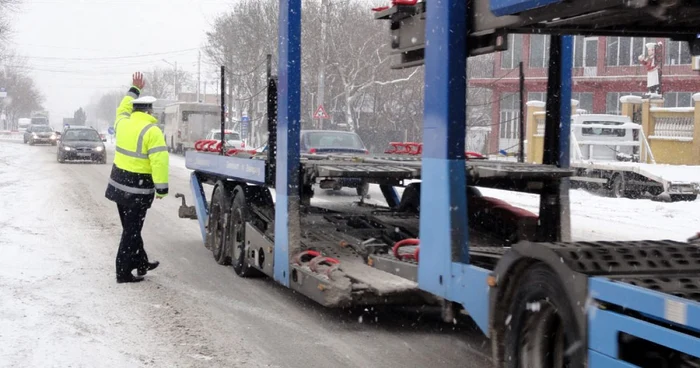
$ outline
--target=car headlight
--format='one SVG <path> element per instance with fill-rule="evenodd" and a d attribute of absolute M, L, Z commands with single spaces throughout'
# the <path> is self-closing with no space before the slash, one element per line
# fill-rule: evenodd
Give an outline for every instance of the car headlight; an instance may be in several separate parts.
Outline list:
<path fill-rule="evenodd" d="M 50 137 L 50 139 L 56 139 L 57 138 L 55 134 L 52 134 Z"/>
<path fill-rule="evenodd" d="M 38 135 L 37 134 L 33 134 L 32 137 L 36 139 L 37 137 L 38 139 Z"/>
<path fill-rule="evenodd" d="M 99 146 L 95 148 L 95 151 L 99 152 L 103 151 L 104 147 L 100 146 Z"/>
<path fill-rule="evenodd" d="M 64 147 L 63 147 L 65 151 L 70 151 L 71 149 L 71 147 L 66 146 Z"/>

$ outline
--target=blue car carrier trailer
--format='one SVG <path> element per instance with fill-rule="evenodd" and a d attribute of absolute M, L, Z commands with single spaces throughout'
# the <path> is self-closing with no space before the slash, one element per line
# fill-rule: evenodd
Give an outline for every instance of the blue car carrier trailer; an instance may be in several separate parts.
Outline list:
<path fill-rule="evenodd" d="M 301 0 L 280 0 L 278 76 L 269 77 L 268 100 L 269 149 L 263 153 L 228 156 L 222 153 L 187 152 L 185 165 L 192 170 L 191 181 L 195 206 L 181 206 L 179 217 L 198 219 L 204 241 L 219 264 L 232 264 L 236 273 L 245 278 L 264 274 L 328 307 L 387 304 L 434 304 L 442 306 L 446 321 L 459 310 L 467 313 L 491 340 L 494 364 L 503 367 L 700 367 L 700 243 L 697 238 L 687 241 L 572 242 L 569 238 L 569 135 L 572 70 L 572 34 L 665 37 L 689 42 L 692 55 L 699 55 L 700 2 L 694 1 L 598 0 L 584 1 L 538 0 L 394 0 L 391 6 L 377 11 L 375 18 L 389 21 L 397 69 L 425 65 L 425 107 L 422 157 L 418 159 L 385 155 L 300 155 Z M 543 165 L 465 159 L 467 57 L 505 49 L 508 33 L 551 33 L 544 156 Z M 362 179 L 380 185 L 388 207 L 311 205 L 313 183 L 340 178 Z M 540 214 L 534 217 L 480 195 L 477 186 L 540 194 Z M 205 197 L 204 184 L 213 185 L 210 202 Z M 407 186 L 400 199 L 393 188 Z"/>

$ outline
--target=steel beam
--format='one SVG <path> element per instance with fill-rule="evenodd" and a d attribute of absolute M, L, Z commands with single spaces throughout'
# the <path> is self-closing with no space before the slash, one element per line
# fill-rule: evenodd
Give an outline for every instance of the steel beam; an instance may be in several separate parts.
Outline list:
<path fill-rule="evenodd" d="M 468 263 L 466 189 L 466 172 L 464 163 L 466 120 L 466 68 L 468 27 L 465 21 L 467 14 L 466 2 L 459 0 L 427 1 L 425 76 L 424 124 L 423 139 L 420 229 L 421 249 L 418 276 L 420 288 L 442 297 L 447 297 L 452 260 Z"/>
<path fill-rule="evenodd" d="M 300 196 L 300 156 L 299 152 L 300 129 L 301 33 L 301 0 L 280 0 L 278 41 L 279 49 L 278 76 L 279 74 L 278 99 L 276 181 L 274 279 L 285 286 L 289 286 L 289 272 L 290 256 L 300 244 L 300 227 L 299 218 Z"/>

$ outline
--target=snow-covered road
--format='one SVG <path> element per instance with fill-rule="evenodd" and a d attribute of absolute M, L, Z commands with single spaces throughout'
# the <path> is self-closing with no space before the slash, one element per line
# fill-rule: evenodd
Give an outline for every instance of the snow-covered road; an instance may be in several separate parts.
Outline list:
<path fill-rule="evenodd" d="M 150 257 L 161 261 L 161 267 L 147 276 L 147 281 L 137 284 L 115 284 L 114 259 L 120 233 L 119 221 L 115 206 L 103 197 L 111 165 L 57 164 L 54 146 L 25 146 L 20 143 L 0 142 L 0 367 L 7 367 L 325 367 L 425 367 L 488 366 L 489 344 L 470 322 L 447 326 L 432 316 L 409 311 L 328 310 L 266 279 L 243 279 L 236 276 L 231 268 L 216 265 L 209 251 L 204 248 L 197 223 L 177 218 L 178 200 L 172 196 L 157 202 L 149 212 L 143 235 Z M 172 157 L 171 192 L 188 193 L 188 172 L 181 157 Z"/>
<path fill-rule="evenodd" d="M 155 203 L 146 220 L 144 237 L 150 257 L 161 261 L 161 267 L 147 276 L 145 283 L 117 286 L 114 277 L 114 260 L 120 229 L 115 206 L 103 197 L 110 165 L 58 164 L 55 159 L 55 147 L 23 145 L 19 143 L 0 142 L 0 366 L 5 367 L 212 367 L 423 367 L 488 366 L 489 344 L 469 322 L 451 326 L 439 322 L 433 315 L 394 311 L 328 310 L 270 281 L 237 278 L 230 267 L 218 266 L 203 245 L 196 222 L 177 218 L 178 200 L 171 196 Z M 575 240 L 672 239 L 683 240 L 700 229 L 700 202 L 662 203 L 649 201 L 604 198 L 581 191 L 572 191 L 572 226 Z M 171 191 L 189 194 L 187 170 L 182 157 L 171 157 Z M 538 212 L 534 195 L 483 189 L 484 194 L 505 199 L 514 204 Z M 316 201 L 356 201 L 353 189 L 337 193 L 318 191 Z M 371 201 L 380 201 L 379 188 L 371 188 Z"/>

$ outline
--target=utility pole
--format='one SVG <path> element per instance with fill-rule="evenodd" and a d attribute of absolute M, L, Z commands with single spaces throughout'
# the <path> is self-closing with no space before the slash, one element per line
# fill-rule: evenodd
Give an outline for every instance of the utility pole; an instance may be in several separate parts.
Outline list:
<path fill-rule="evenodd" d="M 519 97 L 520 101 L 519 106 L 519 149 L 518 162 L 524 162 L 525 150 L 524 146 L 525 134 L 524 108 L 525 90 L 525 85 L 524 66 L 522 61 L 519 62 Z"/>
<path fill-rule="evenodd" d="M 317 106 L 313 107 L 314 111 L 320 106 L 324 106 L 325 80 L 326 52 L 327 24 L 329 1 L 331 0 L 322 0 L 321 7 L 321 43 L 320 64 L 320 68 L 318 76 L 318 80 L 317 93 L 318 97 L 317 102 Z M 323 119 L 318 119 L 318 128 L 323 130 Z"/>
<path fill-rule="evenodd" d="M 174 66 L 175 70 L 175 99 L 179 101 L 179 79 L 178 72 L 177 61 L 174 62 L 175 68 Z"/>
<path fill-rule="evenodd" d="M 197 82 L 198 80 L 196 92 L 197 96 L 196 100 L 198 103 L 201 102 L 200 99 L 201 76 L 201 51 L 198 51 L 198 61 Z"/>

